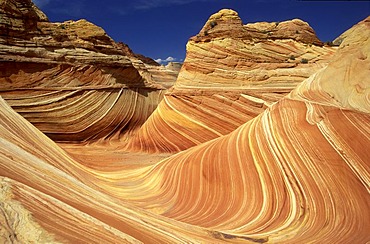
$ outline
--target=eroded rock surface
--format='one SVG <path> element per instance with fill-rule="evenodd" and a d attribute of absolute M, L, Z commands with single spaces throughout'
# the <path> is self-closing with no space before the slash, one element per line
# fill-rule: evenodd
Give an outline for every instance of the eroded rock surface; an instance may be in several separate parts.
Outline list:
<path fill-rule="evenodd" d="M 23 216 L 24 211 L 32 214 L 32 221 L 39 224 L 47 238 L 64 242 L 136 242 L 275 243 L 325 242 L 365 243 L 370 241 L 369 230 L 370 175 L 369 152 L 366 148 L 370 143 L 369 86 L 370 69 L 359 69 L 357 76 L 343 75 L 359 62 L 367 68 L 369 64 L 369 39 L 350 35 L 327 67 L 311 76 L 298 86 L 287 96 L 268 107 L 265 111 L 228 134 L 198 145 L 159 161 L 140 163 L 127 160 L 123 162 L 105 160 L 96 153 L 93 165 L 81 158 L 72 157 L 12 109 L 4 100 L 0 99 L 0 170 L 2 197 L 7 205 L 13 198 L 20 208 L 13 208 L 12 217 Z M 353 27 L 365 36 L 370 34 L 368 19 Z M 334 84 L 339 88 L 339 94 L 350 92 L 351 96 L 345 99 L 333 90 Z M 127 152 L 116 149 L 112 156 Z M 337 66 L 338 77 L 330 76 Z M 365 87 L 361 90 L 354 90 L 360 83 Z M 163 117 L 176 115 L 163 113 Z M 342 66 L 343 60 L 349 60 Z M 14 229 L 8 228 L 10 234 Z"/>
<path fill-rule="evenodd" d="M 125 108 L 134 102 L 136 107 L 157 106 L 149 102 L 155 94 L 145 93 L 146 83 L 126 90 L 127 83 L 119 83 L 98 67 L 88 65 L 78 67 L 63 63 L 56 66 L 34 62 L 14 65 L 19 71 L 3 77 L 1 93 L 6 99 L 0 98 L 0 241 L 5 242 L 120 243 L 369 243 L 370 218 L 370 151 L 366 149 L 370 144 L 370 58 L 370 27 L 368 18 L 341 35 L 341 44 L 335 54 L 329 47 L 331 59 L 308 67 L 321 67 L 318 71 L 302 82 L 285 90 L 280 82 L 273 91 L 270 81 L 263 82 L 255 88 L 250 81 L 235 85 L 227 77 L 213 87 L 207 82 L 195 82 L 198 89 L 194 90 L 179 80 L 174 89 L 164 96 L 164 100 L 138 132 L 121 141 L 121 149 L 108 144 L 57 144 L 37 128 L 51 130 L 47 125 L 65 123 L 59 130 L 65 136 L 87 137 L 102 133 L 102 138 L 109 137 L 126 127 L 114 127 L 114 123 L 127 124 L 127 128 L 136 128 L 135 123 L 118 118 L 115 108 L 134 115 L 134 110 Z M 110 72 L 127 77 L 142 77 L 141 71 L 134 75 L 111 68 Z M 220 11 L 220 19 L 226 12 L 228 21 L 239 23 L 236 15 L 229 11 Z M 182 151 L 177 153 L 151 155 L 143 153 L 142 149 L 153 152 Z M 22 74 L 31 78 L 26 82 L 30 89 L 22 87 Z M 101 72 L 91 80 L 80 78 Z M 68 72 L 73 74 L 77 83 L 71 83 Z M 134 68 L 144 63 L 128 61 Z M 127 145 L 139 152 L 123 150 Z M 93 100 L 88 96 L 100 96 Z M 148 115 L 140 117 L 143 122 Z"/>
<path fill-rule="evenodd" d="M 138 150 L 166 152 L 179 151 L 229 133 L 245 122 L 253 118 L 287 94 L 301 82 L 317 71 L 325 67 L 337 49 L 336 47 L 323 46 L 316 36 L 312 28 L 305 22 L 297 19 L 278 23 L 268 23 L 264 22 L 244 25 L 235 11 L 225 9 L 211 16 L 197 36 L 190 38 L 187 45 L 187 55 L 174 87 L 167 93 L 158 108 L 144 125 L 134 139 L 130 141 L 128 148 L 132 150 Z"/>
<path fill-rule="evenodd" d="M 116 43 L 107 35 L 103 29 L 85 20 L 71 21 L 60 23 L 49 22 L 46 16 L 29 0 L 15 1 L 1 1 L 0 44 L 0 94 L 17 111 L 53 139 L 63 141 L 85 141 L 101 139 L 125 137 L 143 123 L 161 100 L 165 89 L 169 87 L 176 79 L 178 71 L 161 67 L 152 59 L 136 54 L 124 43 Z"/>

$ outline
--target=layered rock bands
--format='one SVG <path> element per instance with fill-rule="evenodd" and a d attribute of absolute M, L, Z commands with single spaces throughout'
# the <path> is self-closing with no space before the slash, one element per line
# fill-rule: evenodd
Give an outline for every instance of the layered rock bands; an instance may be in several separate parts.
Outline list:
<path fill-rule="evenodd" d="M 191 38 L 187 47 L 187 57 L 174 87 L 164 94 L 161 83 L 150 76 L 152 68 L 140 69 L 136 66 L 150 67 L 143 62 L 126 55 L 119 56 L 125 62 L 113 67 L 88 63 L 83 65 L 61 61 L 55 63 L 30 61 L 11 66 L 5 54 L 2 71 L 0 109 L 0 242 L 43 243 L 310 243 L 369 243 L 370 210 L 370 121 L 370 18 L 365 19 L 339 37 L 340 47 L 324 47 L 308 25 L 299 20 L 277 23 L 242 24 L 235 11 L 223 10 L 211 17 L 198 36 Z M 87 145 L 57 144 L 49 138 L 64 140 L 112 142 L 117 137 L 115 148 L 101 142 Z M 19 2 L 1 1 L 19 9 L 23 9 Z M 36 9 L 33 15 L 45 19 Z M 24 55 L 14 55 L 24 61 Z"/>
<path fill-rule="evenodd" d="M 163 101 L 126 148 L 133 150 L 139 150 L 163 152 L 177 152 L 229 133 L 244 123 L 253 118 L 287 94 L 301 82 L 312 74 L 326 66 L 328 61 L 336 51 L 336 47 L 323 46 L 316 36 L 313 30 L 307 23 L 297 19 L 278 23 L 259 23 L 243 25 L 241 20 L 236 12 L 232 10 L 223 10 L 211 16 L 198 35 L 190 39 L 187 45 L 187 55 L 175 85 L 165 96 Z"/>
<path fill-rule="evenodd" d="M 152 60 L 141 55 L 134 54 L 126 44 L 114 42 L 103 29 L 85 20 L 73 21 L 67 21 L 63 23 L 50 23 L 47 18 L 30 0 L 18 1 L 1 1 L 0 44 L 0 95 L 16 110 L 42 131 L 55 140 L 81 142 L 101 139 L 125 137 L 127 133 L 140 126 L 155 108 L 163 96 L 164 90 L 173 83 L 177 76 L 179 70 L 160 66 Z"/>

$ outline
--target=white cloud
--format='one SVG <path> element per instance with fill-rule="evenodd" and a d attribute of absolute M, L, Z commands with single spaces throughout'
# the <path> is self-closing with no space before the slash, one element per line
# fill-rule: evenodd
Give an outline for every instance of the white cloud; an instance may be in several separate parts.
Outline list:
<path fill-rule="evenodd" d="M 156 62 L 161 64 L 165 64 L 169 62 L 173 62 L 177 61 L 177 59 L 173 57 L 170 56 L 165 59 L 160 59 L 162 58 L 155 59 Z"/>
<path fill-rule="evenodd" d="M 170 62 L 177 60 L 176 59 L 170 56 L 168 57 L 167 57 L 165 61 Z"/>

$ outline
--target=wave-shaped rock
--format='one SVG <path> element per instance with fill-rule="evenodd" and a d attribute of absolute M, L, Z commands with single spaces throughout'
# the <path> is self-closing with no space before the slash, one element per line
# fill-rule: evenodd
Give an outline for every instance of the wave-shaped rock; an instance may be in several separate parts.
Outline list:
<path fill-rule="evenodd" d="M 269 85 L 256 88 L 239 89 L 188 89 L 180 83 L 166 95 L 156 111 L 133 137 L 136 144 L 121 144 L 151 151 L 183 151 L 169 156 L 161 153 L 154 161 L 154 156 L 140 152 L 134 153 L 100 144 L 88 145 L 63 145 L 64 150 L 27 120 L 44 130 L 52 130 L 46 126 L 52 123 L 59 124 L 69 120 L 76 125 L 64 129 L 71 129 L 71 136 L 80 134 L 75 128 L 86 128 L 103 115 L 114 120 L 119 112 L 113 112 L 115 108 L 100 108 L 113 103 L 96 101 L 114 99 L 119 106 L 126 110 L 124 100 L 138 104 L 131 112 L 147 106 L 157 95 L 146 93 L 147 85 L 127 88 L 127 84 L 118 84 L 98 67 L 82 66 L 76 67 L 64 64 L 40 67 L 32 63 L 21 68 L 20 64 L 14 65 L 19 71 L 3 77 L 1 93 L 6 99 L 0 98 L 0 242 L 123 243 L 319 243 L 366 243 L 370 241 L 368 230 L 370 225 L 370 153 L 367 149 L 370 144 L 370 68 L 370 23 L 368 17 L 341 36 L 342 43 L 330 62 L 294 88 L 283 90 L 277 86 L 275 91 Z M 90 138 L 96 133 L 110 135 L 118 129 L 100 129 L 111 125 L 102 121 L 98 127 L 82 136 Z M 30 77 L 27 87 L 22 86 L 22 71 Z M 93 73 L 97 79 L 83 79 L 84 75 Z M 78 81 L 71 82 L 69 71 Z M 50 121 L 43 122 L 48 112 Z M 101 97 L 91 100 L 88 95 Z M 127 123 L 124 119 L 113 123 Z M 55 122 L 55 116 L 64 118 Z M 226 86 L 233 87 L 230 79 Z M 137 118 L 142 121 L 146 116 Z M 22 116 L 14 111 L 19 110 Z"/>
<path fill-rule="evenodd" d="M 71 21 L 60 23 L 49 22 L 46 16 L 29 0 L 16 1 L 10 0 L 1 2 L 0 43 L 0 95 L 17 111 L 53 139 L 64 141 L 85 141 L 101 139 L 126 137 L 128 132 L 132 132 L 142 124 L 152 112 L 163 97 L 164 90 L 174 82 L 178 74 L 177 70 L 160 67 L 154 60 L 134 53 L 126 44 L 114 42 L 103 29 L 85 20 Z"/>
<path fill-rule="evenodd" d="M 307 79 L 286 97 L 273 105 L 257 117 L 228 135 L 203 144 L 180 153 L 158 165 L 150 174 L 154 175 L 166 171 L 175 176 L 170 179 L 163 174 L 163 181 L 151 187 L 160 196 L 168 197 L 168 204 L 171 208 L 163 210 L 163 215 L 193 224 L 225 231 L 229 234 L 242 233 L 254 234 L 266 238 L 272 242 L 294 243 L 307 242 L 357 242 L 364 243 L 370 240 L 367 230 L 370 223 L 367 217 L 369 209 L 370 195 L 370 153 L 363 148 L 370 145 L 370 123 L 369 98 L 370 86 L 369 51 L 369 18 L 352 28 L 352 36 L 348 37 L 327 67 Z M 184 172 L 181 178 L 178 172 Z"/>
<path fill-rule="evenodd" d="M 354 27 L 354 33 L 361 33 L 362 37 L 349 37 L 326 68 L 311 76 L 289 94 L 231 133 L 191 148 L 158 162 L 153 162 L 143 165 L 127 162 L 110 167 L 109 162 L 99 163 L 98 157 L 93 168 L 73 158 L 0 99 L 0 140 L 1 210 L 0 221 L 6 224 L 1 233 L 2 240 L 80 242 L 206 242 L 295 243 L 318 242 L 365 243 L 370 241 L 368 232 L 370 208 L 370 176 L 369 151 L 365 149 L 370 143 L 370 114 L 368 110 L 369 69 L 360 69 L 356 76 L 347 75 L 353 64 L 360 62 L 366 68 L 369 64 L 369 32 L 368 19 Z M 338 95 L 349 91 L 354 96 L 357 91 L 356 103 L 348 103 L 352 96 L 344 100 Z M 21 223 L 31 227 L 26 230 L 33 231 L 31 235 L 19 226 L 8 223 Z M 335 68 L 339 76 L 336 80 L 330 75 Z M 333 92 L 333 85 L 341 89 L 339 93 Z M 364 89 L 352 89 L 362 84 Z M 115 149 L 115 155 L 123 152 Z M 342 66 L 343 60 L 349 60 Z"/>
<path fill-rule="evenodd" d="M 127 184 L 124 189 L 117 187 L 114 191 L 128 199 L 135 201 L 138 206 L 179 221 L 219 231 L 214 237 L 223 240 L 238 241 L 243 237 L 256 242 L 289 243 L 322 242 L 365 243 L 369 241 L 368 228 L 369 224 L 370 176 L 369 151 L 364 149 L 370 144 L 370 114 L 368 110 L 368 102 L 370 69 L 358 69 L 356 75 L 348 75 L 349 70 L 361 63 L 361 67 L 368 67 L 370 60 L 368 59 L 370 42 L 368 38 L 370 31 L 367 19 L 353 28 L 354 35 L 340 49 L 328 66 L 306 80 L 287 96 L 268 108 L 264 112 L 231 133 L 181 152 L 140 172 L 139 181 L 134 173 L 122 178 L 139 183 L 134 186 Z M 347 100 L 353 100 L 357 97 L 355 104 L 350 104 Z M 352 94 L 345 98 L 340 94 Z M 335 69 L 338 76 L 332 75 Z M 364 89 L 355 89 L 361 85 Z"/>
<path fill-rule="evenodd" d="M 167 152 L 180 151 L 222 135 L 228 134 L 242 124 L 261 113 L 265 109 L 291 91 L 294 87 L 312 74 L 326 66 L 328 61 L 336 51 L 336 47 L 323 46 L 316 36 L 313 30 L 307 23 L 297 19 L 278 23 L 268 23 L 264 22 L 244 25 L 235 11 L 224 9 L 211 16 L 198 35 L 189 39 L 187 46 L 187 55 L 174 87 L 167 94 L 157 109 L 126 147 L 131 150 L 137 150 Z"/>
<path fill-rule="evenodd" d="M 369 63 L 369 50 L 370 42 L 368 37 L 370 26 L 370 16 L 338 37 L 341 41 L 340 52 L 333 57 L 333 61 L 323 70 L 301 83 L 291 96 L 303 100 L 309 99 L 324 103 L 335 104 L 339 107 L 359 111 L 366 113 L 370 113 L 370 91 L 369 72 L 370 68 Z M 314 96 L 311 95 L 312 91 Z"/>
<path fill-rule="evenodd" d="M 0 242 L 10 242 L 33 243 L 45 242 L 62 243 L 70 242 L 99 243 L 123 243 L 184 242 L 192 239 L 205 241 L 210 238 L 209 232 L 205 229 L 168 219 L 162 216 L 153 214 L 137 207 L 123 198 L 119 198 L 116 194 L 108 195 L 94 185 L 99 183 L 99 174 L 104 171 L 92 170 L 75 161 L 57 145 L 31 124 L 13 110 L 4 100 L 0 98 L 0 160 Z"/>

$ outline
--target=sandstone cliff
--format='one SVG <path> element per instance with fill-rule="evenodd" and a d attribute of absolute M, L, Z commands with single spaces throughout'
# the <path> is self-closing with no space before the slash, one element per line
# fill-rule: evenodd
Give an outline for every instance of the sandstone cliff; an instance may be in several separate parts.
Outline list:
<path fill-rule="evenodd" d="M 29 0 L 16 1 L 12 0 L 1 0 L 0 5 L 0 95 L 17 111 L 53 139 L 63 141 L 85 141 L 106 138 L 118 138 L 129 134 L 141 125 L 155 108 L 162 98 L 164 91 L 169 84 L 174 82 L 178 73 L 170 69 L 164 69 L 152 60 L 141 55 L 134 54 L 126 44 L 114 42 L 103 29 L 85 20 L 71 21 L 60 23 L 49 22 L 46 16 Z"/>
<path fill-rule="evenodd" d="M 187 55 L 173 89 L 166 93 L 164 99 L 136 136 L 130 142 L 127 148 L 131 150 L 159 151 L 163 152 L 179 151 L 229 133 L 245 122 L 253 118 L 287 94 L 301 82 L 312 74 L 326 66 L 328 61 L 336 51 L 336 47 L 323 46 L 316 36 L 312 28 L 305 22 L 297 19 L 278 23 L 268 23 L 264 22 L 244 25 L 235 11 L 225 9 L 211 16 L 197 36 L 190 38 L 187 45 Z"/>

